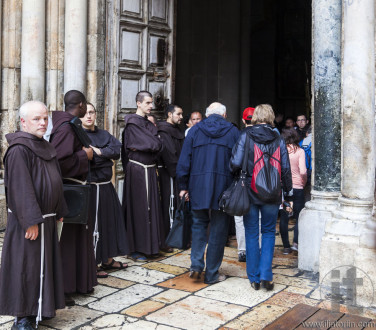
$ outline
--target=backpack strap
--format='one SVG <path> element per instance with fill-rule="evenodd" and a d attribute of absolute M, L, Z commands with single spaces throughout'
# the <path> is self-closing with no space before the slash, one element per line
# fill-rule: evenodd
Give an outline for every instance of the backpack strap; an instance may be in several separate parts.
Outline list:
<path fill-rule="evenodd" d="M 243 159 L 242 168 L 242 172 L 245 173 L 247 172 L 247 167 L 248 157 L 250 140 L 251 140 L 245 133 L 245 143 L 244 150 L 245 150 Z"/>

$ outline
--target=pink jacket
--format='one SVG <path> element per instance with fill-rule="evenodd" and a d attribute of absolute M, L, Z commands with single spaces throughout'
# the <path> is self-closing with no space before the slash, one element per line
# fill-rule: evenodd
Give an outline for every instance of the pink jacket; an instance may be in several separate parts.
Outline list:
<path fill-rule="evenodd" d="M 290 145 L 288 145 L 287 148 L 288 149 L 290 162 L 292 177 L 293 188 L 298 189 L 303 189 L 307 181 L 307 172 L 305 160 L 305 154 L 304 150 L 299 147 L 294 151 L 293 147 Z"/>

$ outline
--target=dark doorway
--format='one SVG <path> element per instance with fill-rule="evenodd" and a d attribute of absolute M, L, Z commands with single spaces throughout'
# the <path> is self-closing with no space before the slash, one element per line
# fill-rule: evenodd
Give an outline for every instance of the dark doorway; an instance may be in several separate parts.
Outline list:
<path fill-rule="evenodd" d="M 178 0 L 177 5 L 176 72 L 175 102 L 183 107 L 185 113 L 198 110 L 204 113 L 206 108 L 211 102 L 218 101 L 226 105 L 230 121 L 239 123 L 244 108 L 262 103 L 270 103 L 274 110 L 288 116 L 295 116 L 300 113 L 310 113 L 311 42 L 311 2 L 304 0 L 241 0 L 237 1 L 225 0 Z"/>

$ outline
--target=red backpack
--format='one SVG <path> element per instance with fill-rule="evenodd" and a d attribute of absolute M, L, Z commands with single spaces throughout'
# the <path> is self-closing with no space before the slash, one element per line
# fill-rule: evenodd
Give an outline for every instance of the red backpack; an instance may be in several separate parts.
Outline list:
<path fill-rule="evenodd" d="M 269 144 L 259 144 L 250 139 L 250 146 L 252 151 L 252 146 L 253 144 L 254 156 L 254 165 L 251 183 L 251 192 L 256 195 L 258 199 L 266 203 L 270 202 L 274 202 L 281 197 L 281 162 L 280 137 Z"/>

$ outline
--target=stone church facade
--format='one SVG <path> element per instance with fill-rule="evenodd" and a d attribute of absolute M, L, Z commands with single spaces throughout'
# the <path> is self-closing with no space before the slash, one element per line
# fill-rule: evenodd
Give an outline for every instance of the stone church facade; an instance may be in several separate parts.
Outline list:
<path fill-rule="evenodd" d="M 45 102 L 50 111 L 63 111 L 63 94 L 70 89 L 77 89 L 85 93 L 89 101 L 96 105 L 99 113 L 98 125 L 108 130 L 118 138 L 121 134 L 124 114 L 135 111 L 134 97 L 138 90 L 147 89 L 153 93 L 155 101 L 155 114 L 160 115 L 165 102 L 175 102 L 176 82 L 180 79 L 176 74 L 176 45 L 183 36 L 176 29 L 178 0 L 92 0 L 3 0 L 0 8 L 1 56 L 1 76 L 0 149 L 2 157 L 7 147 L 4 135 L 17 129 L 18 109 L 23 102 L 33 99 Z M 299 268 L 320 273 L 321 280 L 333 270 L 344 265 L 352 265 L 366 273 L 376 286 L 376 224 L 374 211 L 375 199 L 375 0 L 312 0 L 312 36 L 312 65 L 310 70 L 311 104 L 311 122 L 313 126 L 313 154 L 312 199 L 307 203 L 299 221 Z M 239 87 L 241 91 L 239 106 L 250 101 L 243 102 L 250 87 L 240 69 Z M 358 303 L 366 305 L 375 294 L 375 288 L 366 287 L 359 295 Z M 6 214 L 3 184 L 0 184 L 1 225 L 5 224 Z M 122 191 L 123 177 L 118 163 L 115 172 L 118 191 Z M 242 54 L 250 52 L 245 41 L 238 38 Z M 240 110 L 229 109 L 231 119 L 239 116 Z M 241 10 L 253 1 L 241 0 Z M 239 57 L 241 69 L 250 63 Z M 245 19 L 239 30 L 247 28 Z M 0 160 L 1 178 L 4 166 Z M 375 299 L 370 304 L 376 305 Z"/>

